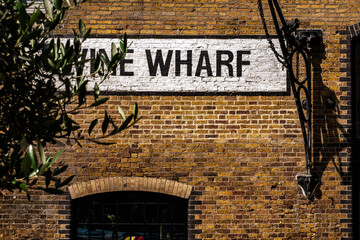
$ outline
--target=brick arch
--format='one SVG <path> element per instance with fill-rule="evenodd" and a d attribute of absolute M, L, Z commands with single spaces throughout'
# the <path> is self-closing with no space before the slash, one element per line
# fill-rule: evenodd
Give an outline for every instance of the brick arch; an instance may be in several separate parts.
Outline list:
<path fill-rule="evenodd" d="M 158 178 L 138 177 L 105 177 L 99 179 L 91 180 L 83 182 L 75 183 L 68 187 L 71 199 L 74 199 L 94 194 L 109 192 L 122 191 L 143 191 L 161 193 L 175 196 L 187 199 L 189 198 L 192 190 L 192 186 L 182 183 L 170 180 Z"/>

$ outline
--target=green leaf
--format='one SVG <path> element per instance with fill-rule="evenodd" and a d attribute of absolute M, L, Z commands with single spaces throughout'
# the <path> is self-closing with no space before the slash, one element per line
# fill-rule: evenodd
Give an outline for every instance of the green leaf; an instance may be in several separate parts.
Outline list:
<path fill-rule="evenodd" d="M 29 174 L 29 178 L 31 178 L 35 176 L 36 174 L 37 176 L 38 170 L 34 171 L 33 171 Z"/>
<path fill-rule="evenodd" d="M 14 6 L 14 10 L 19 10 L 20 9 L 22 4 L 23 4 L 23 2 L 18 0 L 17 2 L 16 0 L 16 5 Z M 12 2 L 14 2 L 13 0 Z"/>
<path fill-rule="evenodd" d="M 64 58 L 65 54 L 65 48 L 63 43 L 60 43 L 60 47 L 59 47 L 61 52 L 61 56 L 63 56 Z"/>
<path fill-rule="evenodd" d="M 29 192 L 28 191 L 27 184 L 25 183 L 20 183 L 19 188 L 23 190 L 28 194 Z"/>
<path fill-rule="evenodd" d="M 85 35 L 86 27 L 83 21 L 80 19 L 79 22 L 79 26 L 80 36 L 83 37 Z"/>
<path fill-rule="evenodd" d="M 26 29 L 26 25 L 28 18 L 28 14 L 26 12 L 24 4 L 21 4 L 19 11 L 19 21 L 21 29 L 24 30 Z"/>
<path fill-rule="evenodd" d="M 99 64 L 99 68 L 98 68 L 97 72 L 99 75 L 99 77 L 100 75 L 103 80 L 104 76 L 104 70 L 102 64 Z"/>
<path fill-rule="evenodd" d="M 134 119 L 137 119 L 138 113 L 138 104 L 136 103 L 135 102 L 133 111 Z"/>
<path fill-rule="evenodd" d="M 48 58 L 47 60 L 49 65 L 51 66 L 49 67 L 55 68 L 56 67 L 54 63 L 51 59 Z"/>
<path fill-rule="evenodd" d="M 24 152 L 26 152 L 28 148 L 29 144 L 27 141 L 27 140 L 24 136 L 20 142 L 21 151 Z"/>
<path fill-rule="evenodd" d="M 67 64 L 67 62 L 65 59 L 65 64 L 67 65 L 63 66 L 63 74 L 65 75 L 69 75 L 70 74 L 72 69 L 72 65 L 71 64 Z"/>
<path fill-rule="evenodd" d="M 63 58 L 66 59 L 70 60 L 74 53 L 74 47 L 72 46 L 68 46 L 70 47 L 65 47 L 65 54 Z"/>
<path fill-rule="evenodd" d="M 122 41 L 120 41 L 120 49 L 122 53 L 124 53 L 126 49 L 125 48 L 124 42 Z"/>
<path fill-rule="evenodd" d="M 24 177 L 28 177 L 28 173 L 29 174 L 32 162 L 32 161 L 28 154 L 25 154 L 24 158 L 22 159 L 21 166 L 21 173 L 22 173 L 26 176 Z"/>
<path fill-rule="evenodd" d="M 44 164 L 46 163 L 46 158 L 43 146 L 42 145 L 39 140 L 38 142 L 38 148 L 40 159 L 43 165 Z"/>
<path fill-rule="evenodd" d="M 59 157 L 65 150 L 62 150 L 59 152 L 49 161 L 48 162 L 49 167 L 51 167 Z"/>
<path fill-rule="evenodd" d="M 18 58 L 22 60 L 29 61 L 31 61 L 31 58 L 25 56 L 19 55 L 18 54 Z"/>
<path fill-rule="evenodd" d="M 120 62 L 121 58 L 120 54 L 118 53 L 116 53 L 112 58 L 110 62 L 108 63 L 107 64 L 108 69 L 111 71 L 113 71 L 119 62 Z"/>
<path fill-rule="evenodd" d="M 70 97 L 71 93 L 71 85 L 70 80 L 69 78 L 65 78 L 64 82 L 65 84 L 65 91 L 67 96 Z"/>
<path fill-rule="evenodd" d="M 82 82 L 79 87 L 78 92 L 79 96 L 77 97 L 79 98 L 78 101 L 78 106 L 79 106 L 83 105 L 86 101 L 86 96 L 87 90 L 86 88 L 88 81 L 87 79 L 86 81 Z"/>
<path fill-rule="evenodd" d="M 124 38 L 121 42 L 120 40 L 120 49 L 122 53 L 126 53 L 127 49 L 127 36 L 128 35 L 124 34 Z"/>
<path fill-rule="evenodd" d="M 61 0 L 53 0 L 54 5 L 57 10 L 61 10 L 62 5 L 63 1 Z"/>
<path fill-rule="evenodd" d="M 24 35 L 24 37 L 22 39 L 23 42 L 26 43 L 30 41 L 32 42 L 30 43 L 33 48 L 38 47 L 40 46 L 37 43 L 37 38 L 39 38 L 42 33 L 43 30 L 41 29 L 34 29 L 36 30 L 31 30 L 29 34 Z M 30 28 L 29 26 L 28 28 Z"/>
<path fill-rule="evenodd" d="M 39 18 L 41 14 L 41 12 L 39 8 L 36 8 L 36 9 L 32 14 L 29 21 L 28 28 L 30 29 L 33 25 Z"/>
<path fill-rule="evenodd" d="M 95 101 L 97 101 L 99 94 L 100 96 L 100 91 L 99 86 L 97 82 L 95 82 L 94 89 L 94 95 Z"/>
<path fill-rule="evenodd" d="M 81 42 L 79 39 L 80 38 L 76 38 L 76 36 L 73 42 L 73 45 L 75 53 L 80 52 Z"/>
<path fill-rule="evenodd" d="M 118 111 L 124 121 L 126 120 L 126 117 L 124 112 L 120 106 L 118 106 Z"/>
<path fill-rule="evenodd" d="M 110 61 L 107 55 L 102 53 L 101 55 L 100 53 L 100 58 L 102 61 L 103 62 L 108 66 L 108 65 Z"/>
<path fill-rule="evenodd" d="M 55 17 L 51 23 L 48 28 L 48 31 L 51 31 L 57 27 L 60 22 L 62 18 L 62 14 L 61 13 L 57 13 L 55 16 Z"/>
<path fill-rule="evenodd" d="M 77 38 L 78 36 L 75 30 L 76 29 L 72 29 L 74 37 Z"/>
<path fill-rule="evenodd" d="M 43 0 L 44 4 L 45 10 L 50 19 L 53 20 L 53 16 L 52 5 L 50 1 L 51 0 Z"/>
<path fill-rule="evenodd" d="M 53 46 L 53 48 L 54 60 L 58 60 L 59 55 L 58 54 L 58 45 L 59 47 L 58 43 L 55 43 Z M 59 42 L 59 38 L 58 37 L 57 42 Z M 59 66 L 59 64 L 56 65 Z"/>
<path fill-rule="evenodd" d="M 115 43 L 112 42 L 111 47 L 111 54 L 113 58 L 118 52 L 117 48 L 115 44 Z"/>
<path fill-rule="evenodd" d="M 41 164 L 40 166 L 39 175 L 43 175 L 45 172 L 45 175 L 49 168 L 49 163 L 44 163 L 46 164 Z"/>
<path fill-rule="evenodd" d="M 61 50 L 59 54 L 60 54 L 60 59 L 62 63 L 60 66 L 62 66 L 60 67 L 64 69 L 67 65 L 68 67 L 67 62 L 68 64 L 68 59 L 63 59 L 61 55 Z"/>
<path fill-rule="evenodd" d="M 98 52 L 94 61 L 94 65 L 95 73 L 96 73 L 100 70 L 101 66 L 101 61 L 99 53 Z"/>
<path fill-rule="evenodd" d="M 27 155 L 28 153 L 30 160 L 31 158 L 32 164 L 32 166 L 34 170 L 38 169 L 38 163 L 36 155 L 32 144 L 30 144 L 28 150 Z"/>
<path fill-rule="evenodd" d="M 89 36 L 91 32 L 91 28 L 89 28 L 82 37 L 83 39 L 84 42 Z"/>
<path fill-rule="evenodd" d="M 103 134 L 105 134 L 107 130 L 109 123 L 109 118 L 106 110 L 105 109 L 105 114 L 104 119 L 102 125 L 102 130 Z"/>

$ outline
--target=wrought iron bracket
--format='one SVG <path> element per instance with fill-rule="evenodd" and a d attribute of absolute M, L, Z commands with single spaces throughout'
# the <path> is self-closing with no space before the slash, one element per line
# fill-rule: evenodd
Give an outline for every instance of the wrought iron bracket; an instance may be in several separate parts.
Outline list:
<path fill-rule="evenodd" d="M 313 197 L 314 193 L 314 192 L 320 184 L 320 177 L 314 172 L 310 174 L 298 174 L 296 177 L 297 182 L 299 186 L 302 191 L 303 195 L 309 198 Z"/>
<path fill-rule="evenodd" d="M 320 185 L 321 179 L 318 174 L 314 172 L 311 160 L 311 133 L 312 135 L 311 126 L 311 104 L 307 103 L 312 101 L 311 100 L 311 55 L 314 49 L 322 44 L 322 30 L 296 30 L 294 34 L 299 52 L 304 51 L 305 55 L 303 56 L 306 66 L 308 62 L 310 71 L 306 73 L 307 82 L 309 94 L 302 102 L 302 107 L 305 111 L 310 112 L 308 118 L 303 119 L 299 113 L 299 117 L 302 126 L 304 124 L 308 125 L 306 130 L 303 129 L 303 133 L 304 139 L 307 135 L 308 141 L 304 140 L 305 146 L 307 169 L 307 174 L 298 174 L 296 178 L 298 185 L 302 191 L 303 195 L 308 198 L 312 198 L 316 189 Z M 294 94 L 295 99 L 298 106 L 299 97 Z M 297 84 L 295 79 L 295 83 L 299 86 L 296 88 L 302 88 L 301 83 Z"/>
<path fill-rule="evenodd" d="M 301 30 L 297 29 L 294 34 L 295 34 L 295 37 L 299 44 L 306 48 L 311 53 L 314 48 L 320 45 L 323 41 L 323 35 L 321 30 L 310 30 L 304 29 L 306 30 Z"/>
<path fill-rule="evenodd" d="M 278 53 L 271 39 L 266 26 L 261 0 L 258 0 L 258 6 L 260 14 L 270 46 L 279 62 L 280 62 L 286 67 L 288 80 L 294 97 L 301 126 L 302 133 L 304 141 L 306 164 L 306 174 L 298 174 L 296 177 L 297 182 L 303 193 L 307 198 L 311 198 L 314 194 L 314 192 L 320 183 L 320 178 L 315 172 L 312 163 L 312 102 L 311 79 L 312 75 L 311 64 L 311 54 L 314 48 L 322 43 L 322 30 L 298 30 L 301 22 L 297 19 L 286 21 L 283 15 L 277 0 L 268 0 L 269 7 L 279 42 L 280 48 L 282 54 Z M 302 67 L 305 71 L 304 76 L 299 76 L 297 69 L 300 57 L 304 64 Z"/>

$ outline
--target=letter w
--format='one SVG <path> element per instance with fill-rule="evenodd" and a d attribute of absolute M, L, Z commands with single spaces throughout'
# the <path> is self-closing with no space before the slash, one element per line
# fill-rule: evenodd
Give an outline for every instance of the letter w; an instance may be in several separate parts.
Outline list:
<path fill-rule="evenodd" d="M 162 54 L 162 50 L 157 50 L 156 52 L 155 61 L 153 62 L 150 50 L 148 49 L 146 49 L 146 54 L 150 76 L 156 76 L 158 66 L 160 67 L 161 75 L 162 76 L 168 76 L 169 69 L 172 56 L 173 50 L 169 50 L 166 58 L 165 65 L 164 63 Z"/>

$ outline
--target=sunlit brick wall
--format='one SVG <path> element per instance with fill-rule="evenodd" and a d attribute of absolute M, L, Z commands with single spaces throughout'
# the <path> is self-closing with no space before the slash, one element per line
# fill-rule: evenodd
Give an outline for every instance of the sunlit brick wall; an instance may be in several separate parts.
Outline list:
<path fill-rule="evenodd" d="M 352 239 L 351 144 L 351 67 L 350 32 L 348 27 L 360 22 L 360 2 L 355 0 L 343 1 L 328 0 L 310 1 L 290 1 L 280 0 L 280 4 L 287 19 L 299 18 L 301 29 L 322 29 L 325 48 L 314 57 L 313 96 L 313 159 L 317 172 L 322 174 L 322 183 L 313 200 L 307 200 L 302 194 L 295 180 L 296 174 L 305 172 L 305 158 L 303 140 L 294 100 L 291 94 L 229 94 L 204 93 L 200 94 L 158 93 L 112 93 L 106 106 L 79 114 L 77 120 L 83 123 L 90 123 L 95 117 L 101 118 L 104 108 L 119 121 L 120 117 L 116 117 L 118 104 L 125 109 L 136 101 L 139 105 L 141 120 L 136 126 L 111 139 L 116 144 L 102 147 L 85 141 L 82 147 L 67 147 L 61 165 L 69 164 L 68 175 L 76 174 L 73 184 L 104 177 L 148 177 L 172 180 L 194 186 L 189 202 L 189 239 L 207 240 L 230 239 Z M 71 28 L 77 28 L 78 19 L 82 18 L 94 34 L 120 35 L 124 33 L 131 35 L 190 35 L 253 36 L 264 35 L 256 1 L 207 0 L 141 1 L 122 1 L 88 0 L 78 7 L 71 9 L 58 34 L 71 34 Z M 6 193 L 0 203 L 0 238 L 7 239 L 69 239 L 71 221 L 70 206 L 70 195 L 52 196 L 40 193 L 29 204 L 22 194 Z M 328 98 L 338 102 L 339 109 L 326 108 L 325 103 Z M 270 26 L 270 15 L 264 0 L 265 15 Z M 269 26 L 270 33 L 274 34 L 273 28 Z"/>

